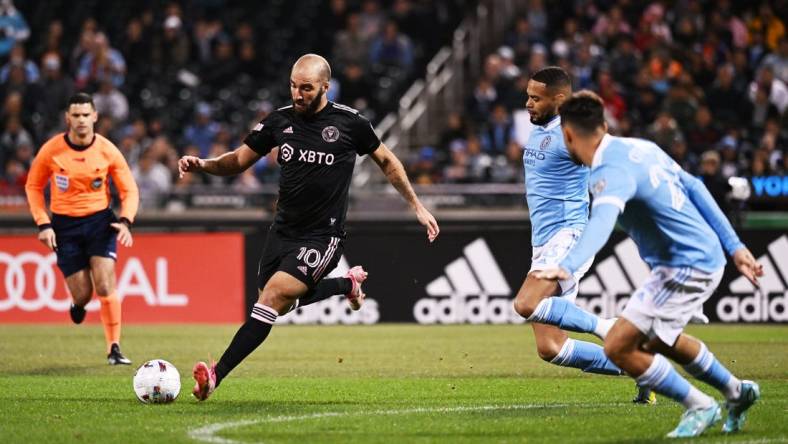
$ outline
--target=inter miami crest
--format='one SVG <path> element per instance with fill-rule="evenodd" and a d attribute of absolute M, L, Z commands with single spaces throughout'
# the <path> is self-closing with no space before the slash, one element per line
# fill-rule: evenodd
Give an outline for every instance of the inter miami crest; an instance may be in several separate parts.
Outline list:
<path fill-rule="evenodd" d="M 339 130 L 334 126 L 327 126 L 322 131 L 322 136 L 323 140 L 330 143 L 334 142 L 338 140 L 340 136 Z"/>

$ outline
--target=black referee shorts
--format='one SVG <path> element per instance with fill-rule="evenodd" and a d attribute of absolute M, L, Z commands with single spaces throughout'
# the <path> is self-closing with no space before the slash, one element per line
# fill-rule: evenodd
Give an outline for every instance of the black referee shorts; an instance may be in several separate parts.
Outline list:
<path fill-rule="evenodd" d="M 309 289 L 313 289 L 321 279 L 336 267 L 341 257 L 343 250 L 343 241 L 340 237 L 323 236 L 291 238 L 282 236 L 273 225 L 269 230 L 263 250 L 258 269 L 258 288 L 262 289 L 275 272 L 282 271 L 294 277 L 304 283 Z"/>
<path fill-rule="evenodd" d="M 117 261 L 117 231 L 112 228 L 110 224 L 118 221 L 112 209 L 106 209 L 90 215 L 77 217 L 56 214 L 52 215 L 52 227 L 55 232 L 57 244 L 56 254 L 57 258 L 57 264 L 65 278 L 90 266 L 90 258 L 96 256 L 110 258 Z"/>

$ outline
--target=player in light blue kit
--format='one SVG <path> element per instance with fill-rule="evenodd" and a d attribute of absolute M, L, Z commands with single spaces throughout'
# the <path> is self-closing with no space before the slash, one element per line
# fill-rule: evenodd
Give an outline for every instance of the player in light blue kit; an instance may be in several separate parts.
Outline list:
<path fill-rule="evenodd" d="M 718 389 L 726 397 L 728 413 L 723 432 L 736 432 L 742 428 L 747 410 L 760 398 L 758 383 L 735 378 L 714 356 L 701 341 L 681 332 L 689 320 L 702 312 L 703 305 L 719 284 L 726 261 L 723 249 L 732 256 L 737 269 L 757 286 L 757 277 L 763 275 L 762 267 L 740 240 L 702 182 L 686 172 L 654 143 L 639 139 L 614 137 L 608 134 L 603 114 L 603 102 L 594 93 L 583 91 L 572 96 L 560 108 L 565 142 L 573 158 L 579 163 L 591 166 L 590 188 L 593 196 L 592 215 L 580 239 L 556 268 L 538 273 L 542 279 L 566 279 L 602 248 L 611 234 L 617 220 L 637 245 L 641 256 L 651 268 L 651 276 L 631 297 L 622 315 L 605 338 L 605 353 L 639 384 L 682 403 L 687 408 L 676 428 L 667 437 L 695 437 L 721 419 L 721 408 L 714 399 L 695 388 L 675 370 L 665 356 L 683 366 L 688 373 Z"/>
<path fill-rule="evenodd" d="M 589 169 L 573 161 L 564 145 L 558 106 L 571 95 L 571 81 L 567 73 L 559 67 L 547 67 L 535 73 L 529 81 L 527 88 L 528 97 L 527 108 L 534 127 L 524 148 L 523 158 L 525 169 L 526 195 L 532 227 L 533 256 L 530 271 L 514 301 L 514 309 L 530 322 L 534 331 L 538 355 L 544 360 L 557 365 L 577 368 L 586 372 L 613 375 L 621 375 L 622 371 L 607 358 L 602 347 L 594 343 L 569 338 L 565 331 L 590 333 L 604 339 L 614 320 L 604 320 L 575 306 L 579 280 L 592 264 L 592 256 L 570 276 L 559 282 L 539 278 L 534 275 L 540 270 L 556 267 L 580 237 L 588 219 L 589 198 L 588 191 Z M 635 400 L 641 402 L 655 401 L 649 390 L 642 390 Z"/>

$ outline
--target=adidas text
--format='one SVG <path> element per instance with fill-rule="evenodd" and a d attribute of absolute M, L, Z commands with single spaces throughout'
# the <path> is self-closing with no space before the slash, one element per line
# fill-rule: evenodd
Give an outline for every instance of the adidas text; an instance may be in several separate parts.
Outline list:
<path fill-rule="evenodd" d="M 277 319 L 277 324 L 284 324 L 288 323 L 297 324 L 374 324 L 379 321 L 380 315 L 377 301 L 371 298 L 365 298 L 363 309 L 358 311 L 353 311 L 342 296 L 335 296 L 308 306 L 304 308 L 299 308 L 288 314 Z"/>
<path fill-rule="evenodd" d="M 727 296 L 720 298 L 716 305 L 716 313 L 719 319 L 724 322 L 783 322 L 788 321 L 788 280 L 788 236 L 784 235 L 770 242 L 765 253 L 756 259 L 764 266 L 764 275 L 761 281 L 760 288 L 756 288 L 742 275 L 730 283 Z"/>
<path fill-rule="evenodd" d="M 425 290 L 430 297 L 419 299 L 414 306 L 413 313 L 415 319 L 419 324 L 452 323 L 522 323 L 526 321 L 513 310 L 511 298 L 511 290 L 506 281 L 487 244 L 482 237 L 467 245 L 463 250 L 464 255 L 445 266 L 445 276 L 439 277 L 428 284 Z"/>
<path fill-rule="evenodd" d="M 717 315 L 721 321 L 728 322 L 737 322 L 741 321 L 750 322 L 763 322 L 774 321 L 783 322 L 788 321 L 788 292 L 776 297 L 770 298 L 766 294 L 759 291 L 748 297 L 727 296 L 723 297 L 717 302 L 716 309 Z"/>

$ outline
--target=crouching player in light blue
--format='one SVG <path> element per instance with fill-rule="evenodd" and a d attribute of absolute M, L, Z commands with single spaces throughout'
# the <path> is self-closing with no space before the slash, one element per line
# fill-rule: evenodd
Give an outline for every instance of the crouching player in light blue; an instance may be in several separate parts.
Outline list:
<path fill-rule="evenodd" d="M 534 127 L 524 148 L 523 156 L 525 173 L 526 194 L 532 227 L 533 253 L 530 270 L 514 301 L 514 310 L 530 322 L 533 329 L 538 354 L 542 359 L 555 365 L 577 368 L 585 372 L 620 376 L 622 372 L 604 353 L 603 348 L 595 343 L 569 338 L 566 331 L 594 334 L 602 340 L 614 323 L 614 319 L 603 319 L 574 305 L 580 280 L 592 263 L 592 258 L 572 272 L 570 277 L 557 282 L 536 277 L 536 272 L 556 267 L 578 240 L 588 219 L 589 196 L 588 189 L 589 168 L 573 162 L 563 142 L 558 108 L 571 94 L 571 78 L 561 67 L 549 66 L 534 73 L 527 85 L 528 100 L 526 106 Z M 649 389 L 640 388 L 634 402 L 652 404 L 657 400 Z"/>
<path fill-rule="evenodd" d="M 695 388 L 674 369 L 666 357 L 683 366 L 689 374 L 719 390 L 727 400 L 727 419 L 723 427 L 723 432 L 736 432 L 743 426 L 746 412 L 760 398 L 759 387 L 755 382 L 738 379 L 720 363 L 701 341 L 681 332 L 692 316 L 702 312 L 702 306 L 719 284 L 726 261 L 723 248 L 731 255 L 738 270 L 757 286 L 757 277 L 763 275 L 762 267 L 740 240 L 702 182 L 684 171 L 655 144 L 645 140 L 614 137 L 608 134 L 603 115 L 603 102 L 594 93 L 583 91 L 575 94 L 560 107 L 563 135 L 567 148 L 575 161 L 591 167 L 590 187 L 593 198 L 591 217 L 579 241 L 555 269 L 541 271 L 537 277 L 545 279 L 566 279 L 601 249 L 609 237 L 617 220 L 637 245 L 641 256 L 651 268 L 651 276 L 631 297 L 622 315 L 606 336 L 604 350 L 611 360 L 644 387 L 648 387 L 683 404 L 687 408 L 678 425 L 667 437 L 695 437 L 721 419 L 721 408 L 714 399 Z"/>
<path fill-rule="evenodd" d="M 527 199 L 532 227 L 533 256 L 529 273 L 514 301 L 515 311 L 528 320 L 533 329 L 538 355 L 544 360 L 556 365 L 577 368 L 590 373 L 619 375 L 623 372 L 605 355 L 602 347 L 594 343 L 569 338 L 565 331 L 591 333 L 603 339 L 614 323 L 613 319 L 601 319 L 573 304 L 578 291 L 578 282 L 591 265 L 592 259 L 576 269 L 571 277 L 560 282 L 535 278 L 535 272 L 555 267 L 577 241 L 588 219 L 588 183 L 589 169 L 573 162 L 563 142 L 558 106 L 571 95 L 571 79 L 561 67 L 546 67 L 534 73 L 527 85 L 528 100 L 526 105 L 534 127 L 524 148 L 524 162 Z M 635 402 L 653 403 L 656 399 L 649 390 L 640 390 Z"/>

